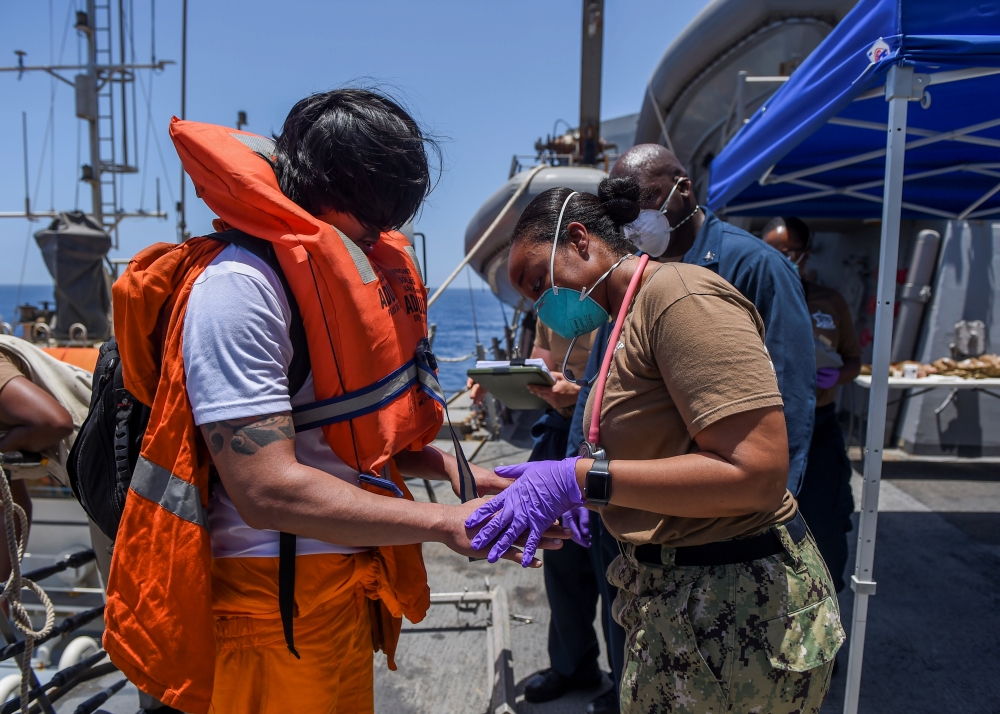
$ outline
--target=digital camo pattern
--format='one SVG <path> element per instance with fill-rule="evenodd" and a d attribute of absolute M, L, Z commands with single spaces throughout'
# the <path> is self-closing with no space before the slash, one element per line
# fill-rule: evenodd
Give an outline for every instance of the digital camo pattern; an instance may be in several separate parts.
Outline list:
<path fill-rule="evenodd" d="M 795 546 L 784 528 L 776 529 L 788 552 L 744 564 L 710 567 L 647 566 L 634 560 L 632 546 L 609 567 L 608 578 L 619 590 L 613 609 L 614 618 L 626 629 L 626 661 L 620 692 L 621 713 L 770 714 L 818 713 L 829 686 L 834 657 L 845 638 L 832 581 L 811 535 Z M 672 562 L 672 549 L 663 548 L 664 562 Z"/>

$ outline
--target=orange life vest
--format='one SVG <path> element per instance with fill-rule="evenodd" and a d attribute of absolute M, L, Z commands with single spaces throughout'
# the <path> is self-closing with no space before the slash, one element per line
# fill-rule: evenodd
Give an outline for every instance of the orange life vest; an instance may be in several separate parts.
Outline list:
<path fill-rule="evenodd" d="M 173 119 L 169 132 L 199 195 L 220 218 L 215 228 L 234 227 L 271 243 L 301 312 L 306 333 L 317 402 L 294 410 L 296 429 L 321 428 L 335 454 L 371 483 L 409 494 L 390 457 L 405 449 L 420 449 L 436 437 L 442 422 L 441 396 L 426 356 L 426 296 L 409 243 L 400 233 L 384 233 L 368 257 L 342 233 L 313 217 L 283 195 L 267 160 L 274 146 L 265 138 L 223 127 Z M 152 411 L 118 534 L 109 581 L 104 646 L 115 663 L 135 685 L 170 706 L 196 714 L 207 711 L 211 700 L 215 655 L 209 535 L 206 526 L 210 456 L 194 422 L 185 388 L 182 342 L 184 313 L 193 283 L 224 246 L 217 241 L 198 238 L 182 244 L 156 244 L 139 253 L 113 288 L 115 331 L 122 359 L 125 386 Z M 381 644 L 391 659 L 401 615 L 419 622 L 430 603 L 420 545 L 379 547 L 370 597 L 381 601 L 395 623 Z"/>

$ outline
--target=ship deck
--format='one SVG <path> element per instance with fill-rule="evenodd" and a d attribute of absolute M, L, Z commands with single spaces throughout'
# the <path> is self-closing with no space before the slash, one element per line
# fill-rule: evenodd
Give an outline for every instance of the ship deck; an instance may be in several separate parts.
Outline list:
<path fill-rule="evenodd" d="M 1000 706 L 1000 645 L 995 634 L 1000 631 L 1000 460 L 913 460 L 898 452 L 887 452 L 884 469 L 876 562 L 877 595 L 870 600 L 860 711 L 899 714 L 921 711 L 996 712 Z M 389 672 L 381 655 L 375 658 L 375 711 L 389 713 L 480 714 L 488 710 L 491 681 L 487 678 L 486 609 L 462 611 L 452 605 L 435 605 L 421 624 L 405 623 L 397 655 L 398 672 Z M 425 544 L 424 551 L 432 593 L 478 591 L 502 586 L 508 595 L 514 673 L 520 714 L 565 714 L 584 711 L 587 702 L 601 690 L 574 693 L 554 702 L 537 706 L 523 701 L 523 686 L 532 673 L 549 665 L 546 648 L 549 613 L 541 570 L 527 570 L 512 562 L 472 562 L 438 544 Z M 478 464 L 489 467 L 523 460 L 528 452 L 503 441 L 467 440 L 462 447 Z M 842 711 L 848 651 L 841 649 L 839 670 L 822 711 L 826 714 Z M 82 701 L 121 676 L 111 675 L 80 687 L 75 694 L 59 703 L 58 712 L 70 712 Z M 102 706 L 110 714 L 133 714 L 138 707 L 136 690 L 130 686 Z M 458 502 L 447 483 L 437 483 L 434 493 L 440 502 Z M 849 589 L 840 597 L 844 623 L 850 623 L 853 595 Z M 421 481 L 414 481 L 410 487 L 418 501 L 429 498 Z M 860 494 L 860 474 L 855 473 L 855 494 Z M 436 443 L 450 452 L 450 440 Z M 853 451 L 855 469 L 862 468 Z"/>

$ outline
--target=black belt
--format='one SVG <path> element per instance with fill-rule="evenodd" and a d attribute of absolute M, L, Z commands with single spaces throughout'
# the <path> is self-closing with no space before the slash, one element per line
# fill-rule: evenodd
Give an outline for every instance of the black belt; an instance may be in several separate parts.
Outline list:
<path fill-rule="evenodd" d="M 723 541 L 695 546 L 680 547 L 675 549 L 675 566 L 716 566 L 736 564 L 754 561 L 780 553 L 785 550 L 775 530 L 771 528 L 759 535 L 749 538 Z M 641 562 L 656 565 L 662 565 L 661 554 L 661 546 L 657 544 L 648 544 L 635 547 L 635 558 Z M 807 531 L 806 524 L 800 513 L 796 513 L 793 519 L 782 525 L 786 528 L 794 543 L 798 544 L 804 539 Z"/>

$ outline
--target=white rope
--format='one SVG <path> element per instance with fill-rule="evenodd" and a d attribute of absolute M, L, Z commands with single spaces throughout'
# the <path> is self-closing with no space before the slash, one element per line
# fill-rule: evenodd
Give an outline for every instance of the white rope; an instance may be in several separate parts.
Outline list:
<path fill-rule="evenodd" d="M 22 676 L 20 691 L 20 712 L 27 712 L 31 685 L 31 659 L 35 640 L 47 636 L 52 630 L 55 620 L 55 612 L 53 604 L 42 588 L 36 583 L 21 576 L 21 563 L 24 553 L 29 525 L 25 511 L 18 504 L 14 503 L 6 476 L 0 475 L 0 500 L 2 498 L 7 547 L 10 559 L 11 573 L 0 593 L 0 603 L 7 601 L 12 622 L 25 638 L 25 646 L 20 663 Z M 28 613 L 21 601 L 21 592 L 24 588 L 33 592 L 45 609 L 45 623 L 40 630 L 34 630 Z M 18 537 L 14 521 L 16 516 L 22 536 Z"/>
<path fill-rule="evenodd" d="M 434 355 L 437 362 L 454 363 L 463 362 L 474 357 L 476 353 L 471 353 L 464 356 L 458 357 L 445 357 Z"/>
<path fill-rule="evenodd" d="M 468 252 L 448 277 L 435 291 L 427 301 L 427 309 L 429 309 L 461 271 L 472 259 L 491 236 L 496 228 L 506 216 L 516 202 L 527 189 L 535 175 L 540 171 L 550 166 L 543 163 L 531 169 L 524 180 L 476 243 Z"/>
<path fill-rule="evenodd" d="M 653 92 L 650 80 L 647 84 L 647 94 L 653 108 L 660 127 L 660 133 L 657 139 L 657 144 L 661 138 L 665 139 L 666 147 L 673 153 L 674 151 L 671 139 L 667 130 L 664 119 L 660 111 L 657 98 Z"/>

